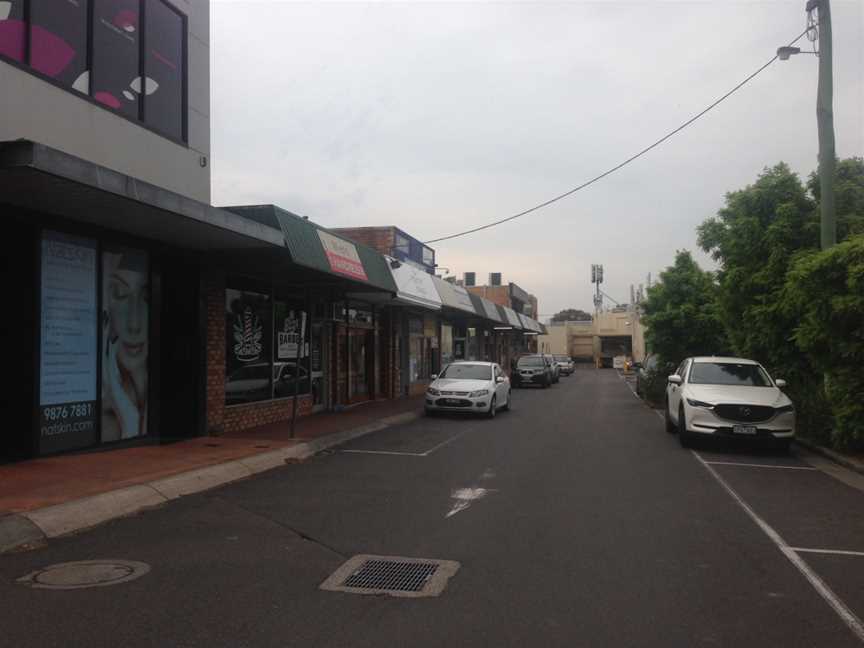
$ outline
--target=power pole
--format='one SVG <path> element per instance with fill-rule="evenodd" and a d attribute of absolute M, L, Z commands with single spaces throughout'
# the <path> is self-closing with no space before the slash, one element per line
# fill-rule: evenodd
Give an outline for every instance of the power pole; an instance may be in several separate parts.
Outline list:
<path fill-rule="evenodd" d="M 835 159 L 835 140 L 833 120 L 833 93 L 832 38 L 830 0 L 808 0 L 806 7 L 807 13 L 817 8 L 819 41 L 819 62 L 817 96 L 817 116 L 819 147 L 819 166 L 821 213 L 820 243 L 823 250 L 836 244 L 836 219 L 834 193 Z"/>

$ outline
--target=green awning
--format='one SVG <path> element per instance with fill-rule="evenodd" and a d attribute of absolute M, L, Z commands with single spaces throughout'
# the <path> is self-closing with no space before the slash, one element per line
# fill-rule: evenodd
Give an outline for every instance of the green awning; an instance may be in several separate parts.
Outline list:
<path fill-rule="evenodd" d="M 262 223 L 280 228 L 293 263 L 389 292 L 396 293 L 397 287 L 384 257 L 375 250 L 334 233 L 304 218 L 273 205 L 258 205 L 254 206 L 235 206 L 223 208 Z"/>

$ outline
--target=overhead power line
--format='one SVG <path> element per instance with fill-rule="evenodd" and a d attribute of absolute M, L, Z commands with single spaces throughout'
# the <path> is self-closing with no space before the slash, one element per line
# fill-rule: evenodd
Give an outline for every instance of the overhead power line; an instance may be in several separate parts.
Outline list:
<path fill-rule="evenodd" d="M 571 195 L 612 174 L 652 150 L 696 121 L 725 100 L 775 62 L 779 56 L 775 54 L 772 58 L 711 104 L 676 128 L 651 144 L 615 166 L 582 184 L 568 191 L 523 211 L 505 218 L 480 226 L 453 234 L 425 241 L 424 243 L 429 244 L 453 239 L 471 234 L 503 224 L 542 209 Z M 787 45 L 792 46 L 808 33 L 812 27 L 806 29 Z"/>

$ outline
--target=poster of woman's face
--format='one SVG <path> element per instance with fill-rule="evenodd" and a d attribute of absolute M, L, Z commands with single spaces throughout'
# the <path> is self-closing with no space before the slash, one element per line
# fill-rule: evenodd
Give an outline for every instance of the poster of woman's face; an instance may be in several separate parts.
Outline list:
<path fill-rule="evenodd" d="M 103 252 L 103 301 L 102 412 L 102 441 L 110 441 L 132 438 L 146 434 L 147 430 L 149 290 L 149 267 L 147 253 L 125 248 L 113 248 Z"/>

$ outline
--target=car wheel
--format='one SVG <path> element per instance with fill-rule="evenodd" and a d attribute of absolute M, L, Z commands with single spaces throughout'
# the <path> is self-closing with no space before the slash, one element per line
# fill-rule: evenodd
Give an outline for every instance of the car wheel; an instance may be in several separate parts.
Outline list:
<path fill-rule="evenodd" d="M 550 386 L 550 382 L 548 378 L 544 378 L 543 382 L 542 383 L 542 388 L 545 389 L 549 387 Z"/>
<path fill-rule="evenodd" d="M 665 428 L 667 433 L 674 434 L 677 430 L 677 428 L 673 422 L 672 422 L 669 410 L 669 403 L 667 398 L 664 412 Z"/>
<path fill-rule="evenodd" d="M 678 433 L 680 445 L 685 448 L 691 447 L 692 441 L 690 433 L 686 430 L 686 420 L 683 405 L 681 405 L 679 409 L 678 428 Z"/>
<path fill-rule="evenodd" d="M 508 390 L 506 403 L 501 408 L 505 411 L 510 411 L 511 402 L 512 394 L 512 389 Z"/>
<path fill-rule="evenodd" d="M 782 439 L 777 444 L 777 449 L 778 453 L 783 454 L 789 454 L 791 447 L 791 439 Z"/>
<path fill-rule="evenodd" d="M 494 395 L 491 401 L 489 409 L 487 413 L 487 417 L 491 419 L 495 417 L 497 413 L 497 399 Z"/>

